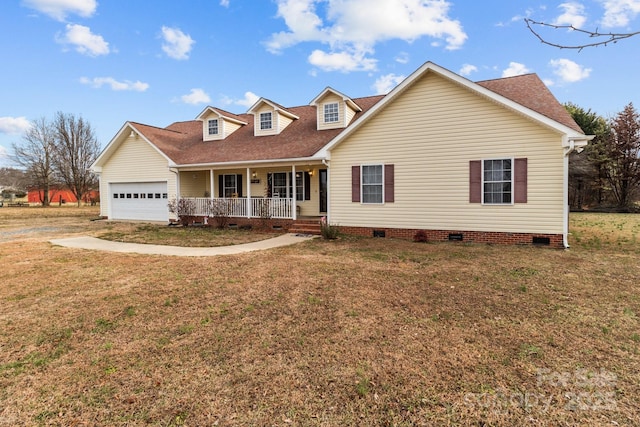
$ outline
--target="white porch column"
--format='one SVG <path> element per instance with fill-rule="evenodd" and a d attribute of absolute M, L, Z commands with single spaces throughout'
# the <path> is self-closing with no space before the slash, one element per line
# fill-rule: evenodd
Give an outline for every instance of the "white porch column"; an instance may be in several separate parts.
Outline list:
<path fill-rule="evenodd" d="M 213 199 L 214 197 L 214 191 L 215 187 L 214 182 L 214 170 L 212 169 L 209 170 L 210 180 L 210 198 Z"/>
<path fill-rule="evenodd" d="M 251 206 L 252 208 L 251 197 L 251 171 L 249 167 L 247 167 L 246 170 L 246 179 L 247 197 L 246 204 L 247 218 L 251 218 L 252 217 Z"/>
<path fill-rule="evenodd" d="M 291 197 L 292 197 L 291 207 L 292 213 L 291 213 L 293 220 L 297 220 L 297 213 L 296 202 L 297 198 L 296 193 L 297 188 L 296 169 L 295 165 L 292 165 L 292 171 L 291 178 L 293 181 L 291 184 L 292 189 L 292 193 Z"/>

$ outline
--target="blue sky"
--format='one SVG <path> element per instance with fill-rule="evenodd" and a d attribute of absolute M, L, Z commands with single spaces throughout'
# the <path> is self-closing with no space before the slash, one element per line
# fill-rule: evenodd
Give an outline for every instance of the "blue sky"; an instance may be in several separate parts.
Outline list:
<path fill-rule="evenodd" d="M 524 18 L 611 32 L 639 31 L 640 0 L 549 1 L 541 2 L 484 0 L 158 0 L 151 2 L 128 0 L 2 0 L 0 15 L 0 166 L 7 166 L 12 142 L 19 142 L 29 122 L 41 117 L 52 118 L 56 110 L 81 116 L 91 123 L 104 147 L 127 120 L 163 127 L 175 121 L 193 120 L 207 104 L 242 114 L 261 96 L 286 106 L 306 105 L 328 85 L 354 98 L 386 92 L 428 60 L 475 81 L 531 72 L 537 73 L 561 102 L 573 102 L 609 118 L 631 101 L 640 108 L 640 81 L 637 70 L 640 36 L 610 46 L 575 50 L 562 50 L 542 44 L 526 29 Z M 549 31 L 550 39 L 571 44 L 590 41 L 566 30 Z"/>

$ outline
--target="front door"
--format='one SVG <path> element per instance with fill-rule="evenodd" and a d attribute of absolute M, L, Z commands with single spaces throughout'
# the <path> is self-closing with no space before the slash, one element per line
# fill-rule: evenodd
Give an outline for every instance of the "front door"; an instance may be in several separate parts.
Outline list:
<path fill-rule="evenodd" d="M 328 182 L 328 176 L 327 169 L 319 169 L 319 209 L 320 213 L 327 213 L 327 204 Z"/>

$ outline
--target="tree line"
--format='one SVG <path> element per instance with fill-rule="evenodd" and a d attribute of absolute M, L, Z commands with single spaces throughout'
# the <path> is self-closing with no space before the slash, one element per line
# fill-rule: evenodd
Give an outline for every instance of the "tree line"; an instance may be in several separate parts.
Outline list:
<path fill-rule="evenodd" d="M 24 134 L 21 142 L 12 144 L 13 153 L 11 157 L 15 164 L 22 168 L 25 172 L 27 187 L 40 190 L 40 201 L 44 207 L 50 204 L 49 192 L 53 187 L 64 186 L 72 192 L 80 205 L 83 196 L 96 187 L 97 179 L 90 169 L 91 165 L 100 153 L 100 147 L 91 124 L 81 117 L 77 117 L 72 114 L 57 112 L 52 120 L 42 117 L 31 122 L 31 126 Z"/>
<path fill-rule="evenodd" d="M 586 134 L 595 136 L 582 153 L 572 153 L 570 158 L 569 183 L 569 201 L 572 209 L 578 210 L 595 208 L 628 212 L 638 210 L 636 203 L 640 195 L 640 115 L 631 102 L 620 112 L 608 120 L 589 110 L 568 102 L 565 107 L 576 122 Z"/>

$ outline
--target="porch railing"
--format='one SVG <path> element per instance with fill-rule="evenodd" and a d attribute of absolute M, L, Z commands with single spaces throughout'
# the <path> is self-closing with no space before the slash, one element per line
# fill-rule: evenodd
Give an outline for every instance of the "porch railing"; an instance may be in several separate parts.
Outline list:
<path fill-rule="evenodd" d="M 215 216 L 216 214 L 231 217 L 249 217 L 285 219 L 293 218 L 294 203 L 292 198 L 273 198 L 253 197 L 249 199 L 245 198 L 187 198 L 195 202 L 195 216 Z"/>

